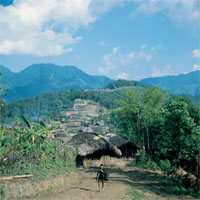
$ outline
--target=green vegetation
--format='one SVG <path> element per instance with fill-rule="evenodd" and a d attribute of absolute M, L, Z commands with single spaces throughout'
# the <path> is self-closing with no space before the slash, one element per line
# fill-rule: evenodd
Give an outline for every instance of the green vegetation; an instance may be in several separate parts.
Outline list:
<path fill-rule="evenodd" d="M 126 194 L 127 196 L 133 200 L 145 200 L 146 198 L 144 194 L 144 192 L 141 188 L 140 190 L 133 187 L 128 187 Z"/>
<path fill-rule="evenodd" d="M 111 109 L 119 107 L 119 102 L 117 101 L 125 98 L 126 89 L 117 90 L 109 91 L 99 90 L 95 91 L 93 90 L 85 91 L 79 90 L 75 90 L 56 92 L 41 95 L 36 98 L 31 98 L 18 101 L 14 103 L 10 103 L 3 106 L 0 111 L 0 122 L 12 122 L 14 118 L 19 116 L 24 115 L 29 119 L 31 119 L 35 121 L 39 118 L 43 117 L 51 119 L 58 119 L 62 118 L 62 111 L 66 111 L 70 110 L 73 106 L 74 100 L 78 98 L 92 100 L 99 103 L 109 109 Z M 143 93 L 145 89 L 141 87 L 137 87 L 136 90 L 141 93 Z"/>
<path fill-rule="evenodd" d="M 139 82 L 119 80 L 108 85 L 106 89 L 85 91 L 81 90 L 75 90 L 55 92 L 41 95 L 35 98 L 26 99 L 11 103 L 1 106 L 0 115 L 1 122 L 12 122 L 15 117 L 15 128 L 7 129 L 2 127 L 0 133 L 1 141 L 1 170 L 3 174 L 40 173 L 44 174 L 67 169 L 73 167 L 74 157 L 75 153 L 70 149 L 61 144 L 60 142 L 51 138 L 51 134 L 48 134 L 50 130 L 36 123 L 30 124 L 25 118 L 32 119 L 31 121 L 36 121 L 41 119 L 47 119 L 62 120 L 64 112 L 72 109 L 75 99 L 81 99 L 92 100 L 109 109 L 112 111 L 109 116 L 103 114 L 93 120 L 102 120 L 105 116 L 110 119 L 105 122 L 110 123 L 121 133 L 127 136 L 136 144 L 140 147 L 141 152 L 137 160 L 139 165 L 156 170 L 161 170 L 168 174 L 172 174 L 180 168 L 198 177 L 193 190 L 198 188 L 199 181 L 200 157 L 200 110 L 194 106 L 191 100 L 187 97 L 168 94 L 155 87 L 151 87 Z M 27 128 L 18 128 L 19 121 L 18 117 L 24 114 L 23 121 L 27 124 Z M 182 181 L 180 187 L 172 184 L 172 189 L 176 187 L 181 191 L 182 185 L 189 187 Z"/>
<path fill-rule="evenodd" d="M 139 146 L 142 151 L 137 161 L 144 167 L 145 166 L 154 169 L 161 169 L 169 174 L 174 173 L 177 169 L 181 168 L 188 172 L 190 172 L 197 177 L 196 188 L 199 183 L 200 153 L 200 110 L 193 106 L 190 100 L 185 97 L 180 97 L 172 95 L 168 95 L 156 88 L 151 88 L 146 91 L 144 95 L 140 95 L 135 91 L 127 91 L 125 100 L 121 101 L 121 108 L 114 111 L 111 116 L 115 124 L 119 128 L 120 132 L 132 139 L 133 142 Z M 187 183 L 185 187 L 188 187 Z"/>
<path fill-rule="evenodd" d="M 183 96 L 185 96 L 190 99 L 191 99 L 191 100 L 196 107 L 200 109 L 200 95 L 195 96 L 185 95 Z"/>
<path fill-rule="evenodd" d="M 115 81 L 108 84 L 105 88 L 106 89 L 112 89 L 110 90 L 115 89 L 117 89 L 123 87 L 138 87 L 138 86 L 146 88 L 148 88 L 152 87 L 144 83 L 137 81 L 120 80 L 117 81 Z"/>
<path fill-rule="evenodd" d="M 17 123 L 14 128 L 10 128 L 10 129 L 3 127 L 0 128 L 0 176 L 27 174 L 32 174 L 36 176 L 44 176 L 63 173 L 75 168 L 75 162 L 76 152 L 71 148 L 63 144 L 58 140 L 54 139 L 51 134 L 51 130 L 57 128 L 52 126 L 53 127 L 46 128 L 36 123 L 30 124 L 23 116 L 23 118 L 28 126 L 26 127 L 19 128 Z"/>

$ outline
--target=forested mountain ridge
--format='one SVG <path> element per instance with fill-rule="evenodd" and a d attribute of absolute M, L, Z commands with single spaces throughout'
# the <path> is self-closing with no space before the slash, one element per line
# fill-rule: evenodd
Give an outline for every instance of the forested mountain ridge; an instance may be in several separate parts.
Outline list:
<path fill-rule="evenodd" d="M 169 89 L 170 94 L 171 93 L 180 94 L 184 94 L 192 96 L 195 96 L 200 95 L 200 70 L 198 70 L 186 74 L 182 74 L 175 76 L 169 76 L 150 78 L 142 79 L 141 82 L 152 85 L 157 85 L 164 89 Z"/>
<path fill-rule="evenodd" d="M 113 81 L 107 77 L 101 76 L 91 76 L 77 68 L 73 66 L 65 66 L 61 67 L 53 64 L 36 64 L 28 67 L 22 71 L 18 73 L 14 73 L 5 67 L 0 66 L 0 70 L 2 71 L 2 75 L 0 81 L 1 86 L 7 94 L 6 99 L 7 101 L 11 102 L 25 98 L 30 97 L 35 97 L 39 95 L 39 94 L 57 91 L 63 90 L 76 89 L 94 89 L 101 88 Z"/>
<path fill-rule="evenodd" d="M 109 109 L 115 108 L 119 106 L 119 101 L 124 99 L 127 90 L 136 90 L 139 94 L 143 94 L 148 87 L 144 84 L 140 85 L 141 84 L 131 87 L 124 87 L 113 89 L 85 90 L 87 91 L 81 90 L 71 90 L 59 91 L 48 93 L 42 94 L 34 98 L 28 98 L 17 101 L 12 103 L 8 103 L 3 106 L 0 111 L 0 121 L 7 121 L 8 119 L 12 121 L 14 117 L 18 117 L 22 115 L 26 115 L 29 119 L 42 116 L 48 116 L 52 118 L 56 118 L 59 117 L 61 111 L 66 111 L 71 109 L 73 105 L 75 99 L 85 99 L 92 100 Z M 120 80 L 115 83 L 119 85 Z"/>
<path fill-rule="evenodd" d="M 110 90 L 121 88 L 136 87 L 148 88 L 153 87 L 149 85 L 139 81 L 130 80 L 132 81 L 126 80 L 118 79 L 120 80 L 114 81 L 105 86 L 104 89 L 112 89 Z"/>

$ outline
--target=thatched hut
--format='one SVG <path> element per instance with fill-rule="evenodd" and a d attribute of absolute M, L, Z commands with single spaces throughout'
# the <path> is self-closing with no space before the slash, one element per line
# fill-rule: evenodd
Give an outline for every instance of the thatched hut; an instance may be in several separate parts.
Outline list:
<path fill-rule="evenodd" d="M 80 131 L 79 133 L 72 137 L 72 138 L 68 143 L 68 145 L 72 146 L 76 148 L 77 148 L 78 154 L 76 161 L 78 167 L 79 166 L 87 166 L 87 164 L 85 162 L 85 160 L 94 160 L 99 159 L 103 156 L 120 157 L 122 156 L 122 154 L 120 150 L 116 147 L 113 145 L 102 136 L 95 133 L 87 132 Z"/>
<path fill-rule="evenodd" d="M 121 150 L 123 158 L 124 157 L 132 157 L 136 154 L 139 149 L 137 146 L 126 137 L 122 135 L 118 134 L 111 133 L 104 135 L 104 138 L 115 146 L 119 149 Z"/>

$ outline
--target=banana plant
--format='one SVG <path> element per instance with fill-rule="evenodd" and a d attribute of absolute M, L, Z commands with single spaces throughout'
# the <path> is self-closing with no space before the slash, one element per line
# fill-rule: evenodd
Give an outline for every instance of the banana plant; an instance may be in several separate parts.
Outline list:
<path fill-rule="evenodd" d="M 31 124 L 26 118 L 26 117 L 22 115 L 21 117 L 25 124 L 27 125 L 28 129 L 29 130 L 27 130 L 30 135 L 31 139 L 31 143 L 33 144 L 35 143 L 35 139 L 38 137 L 42 137 L 40 136 L 45 135 L 49 136 L 52 132 L 52 131 L 54 128 L 55 127 L 51 127 L 47 128 L 37 123 L 33 123 L 31 126 Z"/>

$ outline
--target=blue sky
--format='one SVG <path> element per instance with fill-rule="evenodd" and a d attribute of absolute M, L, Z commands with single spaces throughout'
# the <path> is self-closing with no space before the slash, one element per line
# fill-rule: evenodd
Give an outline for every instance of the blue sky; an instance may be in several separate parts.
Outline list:
<path fill-rule="evenodd" d="M 195 70 L 200 70 L 200 5 L 199 0 L 122 0 L 120 1 L 90 0 L 15 0 L 12 4 L 5 6 L 5 0 L 1 1 L 0 11 L 0 64 L 3 65 L 16 72 L 22 70 L 31 64 L 40 63 L 52 63 L 60 65 L 73 65 L 92 75 L 105 75 L 111 78 L 116 79 L 121 78 L 126 79 L 139 80 L 143 78 L 178 74 L 185 73 Z"/>

